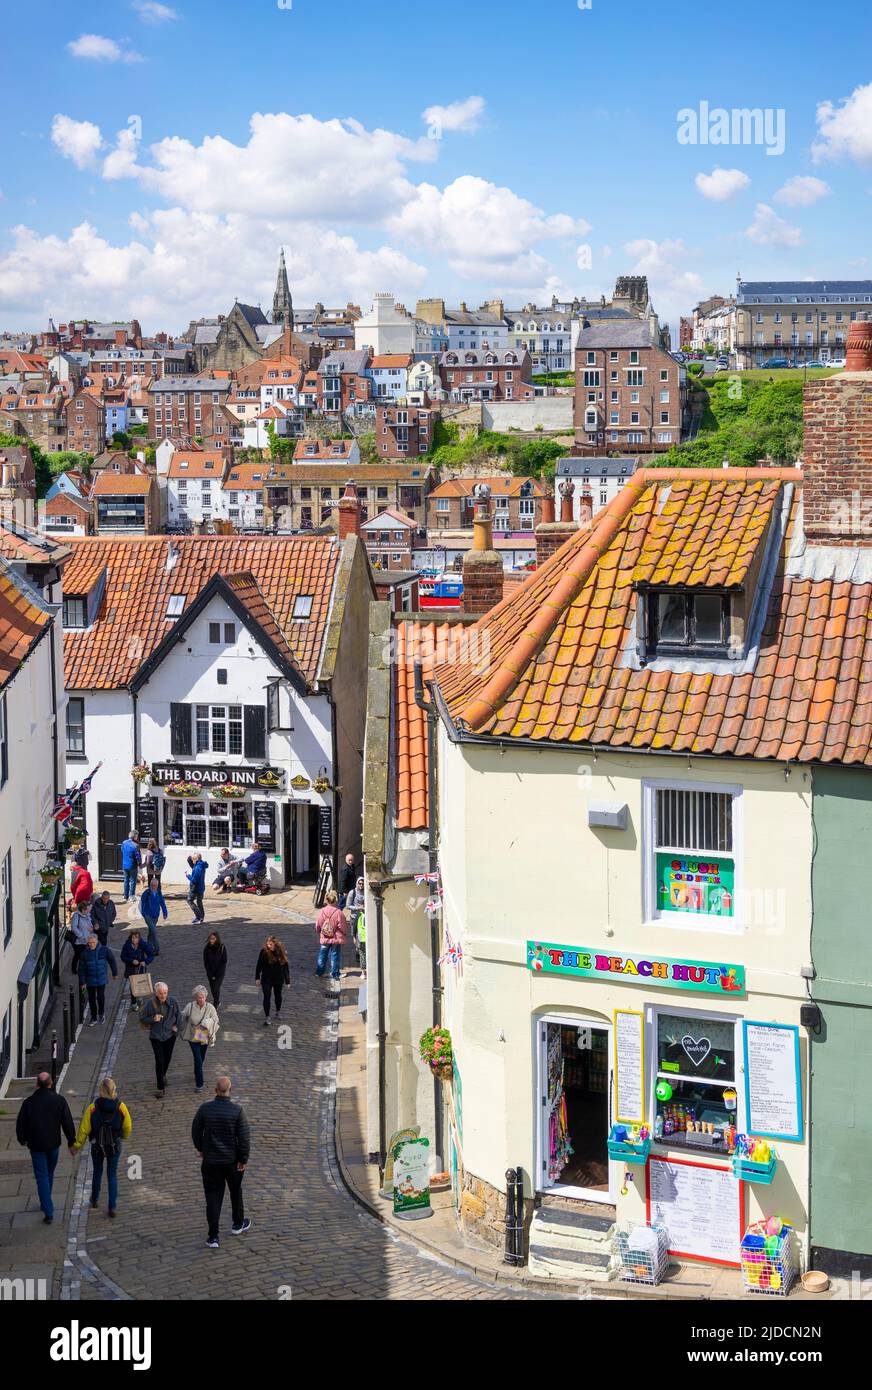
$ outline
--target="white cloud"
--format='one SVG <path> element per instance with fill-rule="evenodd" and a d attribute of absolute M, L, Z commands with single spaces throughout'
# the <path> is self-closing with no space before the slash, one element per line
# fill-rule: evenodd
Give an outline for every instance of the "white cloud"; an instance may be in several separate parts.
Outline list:
<path fill-rule="evenodd" d="M 485 106 L 485 100 L 480 96 L 472 96 L 446 106 L 434 105 L 427 108 L 422 114 L 422 119 L 433 134 L 431 138 L 437 138 L 445 131 L 473 131 L 478 128 Z"/>
<path fill-rule="evenodd" d="M 138 171 L 137 159 L 138 145 L 135 132 L 129 127 L 118 132 L 116 139 L 116 147 L 105 157 L 102 167 L 102 177 L 108 181 L 135 176 Z"/>
<path fill-rule="evenodd" d="M 51 130 L 51 139 L 55 146 L 81 170 L 93 166 L 97 154 L 103 143 L 101 132 L 98 126 L 88 121 L 77 121 L 64 114 L 56 114 L 53 120 Z"/>
<path fill-rule="evenodd" d="M 628 273 L 647 276 L 650 295 L 661 322 L 677 324 L 680 313 L 685 312 L 687 304 L 701 299 L 704 287 L 702 277 L 695 271 L 686 268 L 690 254 L 682 239 L 666 239 L 661 242 L 642 238 L 624 244 L 624 253 L 633 260 Z"/>
<path fill-rule="evenodd" d="M 794 176 L 788 180 L 774 195 L 773 201 L 792 207 L 811 205 L 822 197 L 829 195 L 832 191 L 827 183 L 822 180 L 812 176 Z"/>
<path fill-rule="evenodd" d="M 114 40 L 96 34 L 83 34 L 77 39 L 70 42 L 67 46 L 73 56 L 80 59 L 105 62 L 139 62 L 142 56 L 130 50 L 124 49 Z"/>
<path fill-rule="evenodd" d="M 750 240 L 759 245 L 768 245 L 785 247 L 801 245 L 803 239 L 801 229 L 780 218 L 772 208 L 762 202 L 756 205 L 754 222 L 746 229 L 745 234 Z"/>
<path fill-rule="evenodd" d="M 695 179 L 695 184 L 700 193 L 707 199 L 720 202 L 729 200 L 749 186 L 751 180 L 744 172 L 736 168 L 726 169 L 716 166 L 710 174 L 698 173 Z"/>
<path fill-rule="evenodd" d="M 859 86 L 838 106 L 829 100 L 818 104 L 816 115 L 818 130 L 818 139 L 812 146 L 812 155 L 816 163 L 826 159 L 837 159 L 846 156 L 860 162 L 872 162 L 872 81 L 864 86 Z"/>
<path fill-rule="evenodd" d="M 178 19 L 178 13 L 170 7 L 155 0 L 132 0 L 132 6 L 144 22 L 152 24 L 159 24 Z"/>
<path fill-rule="evenodd" d="M 388 223 L 392 233 L 416 245 L 423 245 L 444 253 L 453 269 L 462 275 L 473 276 L 488 268 L 490 273 L 498 268 L 507 278 L 516 273 L 530 274 L 531 262 L 527 259 L 525 272 L 518 267 L 519 258 L 528 257 L 535 247 L 543 241 L 584 235 L 591 228 L 588 223 L 565 214 L 547 216 L 530 202 L 512 191 L 471 175 L 463 175 L 442 189 L 428 183 L 420 184 L 411 199 Z"/>

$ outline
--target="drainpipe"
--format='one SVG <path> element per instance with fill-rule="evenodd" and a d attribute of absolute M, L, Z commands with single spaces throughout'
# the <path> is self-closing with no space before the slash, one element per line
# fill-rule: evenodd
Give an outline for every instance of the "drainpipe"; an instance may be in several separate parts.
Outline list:
<path fill-rule="evenodd" d="M 424 699 L 423 672 L 420 661 L 416 661 L 414 667 L 414 689 L 416 705 L 427 715 L 428 785 L 428 813 L 427 822 L 428 844 L 428 866 L 430 874 L 436 872 L 438 865 L 436 842 L 437 832 L 436 729 L 436 712 L 432 699 Z M 440 945 L 440 921 L 438 915 L 430 918 L 430 941 L 432 996 L 432 1027 L 440 1027 L 442 1022 L 442 989 L 439 963 Z M 442 1164 L 444 1156 L 443 1100 L 441 1082 L 438 1076 L 434 1076 L 434 1147 L 438 1162 Z"/>
<path fill-rule="evenodd" d="M 52 618 L 53 628 L 49 644 L 50 679 L 52 708 L 54 717 L 52 723 L 53 764 L 52 776 L 54 804 L 57 807 L 59 796 L 59 784 L 58 765 L 59 743 L 57 700 L 57 679 L 54 624 L 56 620 Z M 53 986 L 58 987 L 61 982 L 60 961 L 61 937 L 59 919 L 60 910 L 54 921 L 52 953 L 53 960 L 52 975 Z M 57 820 L 53 818 L 53 833 L 55 857 L 58 856 L 60 841 L 60 826 Z M 63 904 L 64 922 L 64 929 L 66 929 L 66 893 L 61 891 L 60 900 Z"/>
<path fill-rule="evenodd" d="M 140 757 L 138 719 L 138 696 L 136 691 L 131 687 L 133 738 L 133 761 L 134 767 L 138 764 Z M 133 795 L 132 828 L 138 829 L 137 818 L 138 803 L 137 796 L 138 783 L 132 776 Z M 156 824 L 155 829 L 158 842 L 160 837 L 160 827 Z"/>

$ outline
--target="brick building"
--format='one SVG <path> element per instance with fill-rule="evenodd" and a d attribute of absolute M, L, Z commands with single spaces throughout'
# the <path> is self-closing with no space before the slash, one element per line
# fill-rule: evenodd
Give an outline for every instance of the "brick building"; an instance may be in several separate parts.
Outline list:
<path fill-rule="evenodd" d="M 413 567 L 413 545 L 419 526 L 415 519 L 395 508 L 388 507 L 361 524 L 360 532 L 373 568 L 379 570 L 410 571 Z"/>
<path fill-rule="evenodd" d="M 541 518 L 542 501 L 547 494 L 544 485 L 535 479 L 506 474 L 493 477 L 462 477 L 446 480 L 432 490 L 427 501 L 427 527 L 431 537 L 443 531 L 471 531 L 475 504 L 475 489 L 481 485 L 489 486 L 493 532 L 502 535 L 524 532 L 532 533 Z"/>
<path fill-rule="evenodd" d="M 95 456 L 104 449 L 106 441 L 105 424 L 105 414 L 101 396 L 98 390 L 82 388 L 65 405 L 66 433 L 66 448 L 71 451 L 86 452 Z"/>
<path fill-rule="evenodd" d="M 687 392 L 685 368 L 651 339 L 648 327 L 642 321 L 601 322 L 583 329 L 578 338 L 575 362 L 575 440 L 577 453 L 598 455 L 665 451 L 680 443 L 685 422 Z"/>
<path fill-rule="evenodd" d="M 0 432 L 24 435 L 46 453 L 63 451 L 67 446 L 67 421 L 65 411 L 65 397 L 59 393 L 26 393 L 4 397 L 0 406 Z"/>
<path fill-rule="evenodd" d="M 285 533 L 316 528 L 330 522 L 347 482 L 346 470 L 329 463 L 299 463 L 287 464 L 273 461 L 265 485 L 264 521 L 266 529 Z M 364 520 L 388 507 L 395 508 L 411 516 L 419 526 L 424 526 L 426 498 L 431 484 L 431 470 L 422 463 L 398 463 L 386 461 L 371 465 L 358 465 L 352 472 Z"/>
<path fill-rule="evenodd" d="M 532 360 L 527 349 L 492 349 L 486 346 L 482 349 L 450 350 L 440 357 L 440 373 L 443 386 L 449 399 L 455 402 L 470 403 L 481 401 L 519 401 L 532 400 L 536 394 L 532 381 Z"/>
<path fill-rule="evenodd" d="M 160 379 L 154 381 L 149 385 L 148 432 L 150 438 L 159 441 L 166 437 L 211 437 L 228 438 L 229 423 L 223 409 L 232 387 L 229 377 L 186 376 L 173 379 L 170 390 L 168 382 Z"/>
<path fill-rule="evenodd" d="M 428 452 L 432 448 L 435 423 L 440 417 L 440 411 L 431 407 L 417 407 L 392 404 L 378 406 L 376 412 L 376 447 L 379 453 L 387 458 L 420 455 Z"/>

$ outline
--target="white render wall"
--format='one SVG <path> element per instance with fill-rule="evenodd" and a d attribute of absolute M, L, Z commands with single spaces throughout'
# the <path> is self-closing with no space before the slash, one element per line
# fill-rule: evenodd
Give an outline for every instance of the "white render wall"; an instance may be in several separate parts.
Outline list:
<path fill-rule="evenodd" d="M 138 694 L 140 756 L 149 764 L 171 760 L 170 705 L 175 702 L 232 705 L 265 705 L 268 678 L 280 674 L 246 627 L 222 599 L 215 597 Z M 126 691 L 77 692 L 85 696 L 85 742 L 90 767 L 101 757 L 105 759 L 88 800 L 88 842 L 97 864 L 97 801 L 134 804 L 132 772 L 134 750 L 131 697 Z M 316 805 L 332 805 L 332 793 L 293 792 L 289 784 L 298 773 L 312 781 L 325 766 L 332 786 L 333 780 L 330 706 L 326 695 L 302 696 L 290 691 L 293 733 L 268 733 L 266 763 L 285 769 L 285 788 L 280 792 L 256 791 L 254 799 L 276 803 L 278 851 L 281 855 L 281 806 L 289 800 Z M 174 760 L 187 765 L 242 767 L 260 765 L 238 754 L 195 754 Z M 185 884 L 187 846 L 165 846 L 167 861 L 163 877 L 167 884 Z M 208 642 L 208 624 L 235 622 L 238 636 L 233 647 L 215 646 Z M 149 784 L 136 787 L 137 796 L 156 795 L 161 804 L 164 799 L 158 788 Z M 82 763 L 68 766 L 68 777 L 79 780 L 83 774 Z M 220 851 L 208 848 L 202 852 L 212 868 Z M 275 883 L 284 879 L 283 865 L 271 863 Z M 217 669 L 228 671 L 228 684 L 218 685 Z M 163 842 L 163 809 L 160 805 L 160 837 Z"/>
<path fill-rule="evenodd" d="M 355 322 L 354 329 L 356 350 L 369 346 L 374 356 L 389 354 L 414 354 L 416 347 L 416 322 L 410 315 L 397 312 L 393 295 L 377 295 L 370 311 Z"/>
<path fill-rule="evenodd" d="M 511 430 L 573 433 L 573 398 L 571 394 L 535 398 L 528 402 L 482 402 L 483 428 L 504 433 Z"/>

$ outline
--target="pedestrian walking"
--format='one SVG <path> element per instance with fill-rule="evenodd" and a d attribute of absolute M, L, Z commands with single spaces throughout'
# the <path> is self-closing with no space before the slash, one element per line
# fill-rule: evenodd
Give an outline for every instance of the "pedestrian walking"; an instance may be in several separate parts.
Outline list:
<path fill-rule="evenodd" d="M 206 884 L 206 872 L 209 864 L 196 852 L 187 859 L 191 870 L 186 876 L 189 882 L 188 902 L 192 909 L 193 915 L 191 925 L 201 924 L 205 918 L 203 903 L 203 896 Z"/>
<path fill-rule="evenodd" d="M 227 953 L 226 948 L 217 932 L 211 932 L 208 938 L 203 951 L 203 960 L 206 977 L 212 996 L 213 1002 L 217 1007 L 220 1003 L 220 993 L 227 966 Z"/>
<path fill-rule="evenodd" d="M 72 946 L 73 958 L 71 967 L 72 973 L 77 974 L 80 957 L 86 948 L 89 938 L 93 933 L 94 927 L 90 902 L 85 902 L 75 909 L 71 916 L 68 937 Z"/>
<path fill-rule="evenodd" d="M 337 906 L 337 893 L 332 889 L 327 891 L 325 904 L 318 914 L 316 925 L 319 935 L 320 946 L 315 973 L 319 977 L 323 976 L 329 956 L 332 980 L 338 982 L 340 978 L 341 948 L 347 938 L 348 925 L 344 912 Z"/>
<path fill-rule="evenodd" d="M 154 838 L 150 838 L 142 855 L 145 880 L 146 884 L 150 884 L 153 879 L 157 879 L 159 888 L 161 887 L 161 876 L 165 861 L 165 856 Z"/>
<path fill-rule="evenodd" d="M 140 1024 L 149 1028 L 151 1045 L 154 1054 L 156 1079 L 156 1098 L 163 1098 L 167 1084 L 167 1075 L 180 1025 L 181 1017 L 179 1006 L 174 997 L 170 995 L 168 985 L 164 982 L 158 982 L 155 986 L 154 994 L 143 1006 L 140 1013 Z"/>
<path fill-rule="evenodd" d="M 114 955 L 110 948 L 100 944 L 96 935 L 90 934 L 87 945 L 79 960 L 78 971 L 79 980 L 87 989 L 90 1019 L 89 1026 L 105 1023 L 105 992 L 110 968 L 113 978 L 117 977 L 118 971 Z"/>
<path fill-rule="evenodd" d="M 349 894 L 353 891 L 358 877 L 353 854 L 347 853 L 344 862 L 340 875 L 339 886 L 339 897 L 338 902 L 340 909 L 344 909 Z"/>
<path fill-rule="evenodd" d="M 148 941 L 156 958 L 160 953 L 160 945 L 157 930 L 157 918 L 162 914 L 164 919 L 168 919 L 168 912 L 166 903 L 161 891 L 158 879 L 153 877 L 150 882 L 150 886 L 142 893 L 140 900 L 140 910 L 147 927 Z"/>
<path fill-rule="evenodd" d="M 205 986 L 199 985 L 193 990 L 191 1002 L 185 1006 L 182 1015 L 183 1026 L 182 1039 L 190 1044 L 194 1065 L 195 1088 L 198 1092 L 204 1089 L 204 1078 L 203 1067 L 208 1048 L 214 1046 L 220 1024 L 217 1011 L 213 1004 L 208 1002 L 208 992 Z"/>
<path fill-rule="evenodd" d="M 282 943 L 273 936 L 269 934 L 259 954 L 256 967 L 256 984 L 260 985 L 263 993 L 264 1023 L 265 1027 L 270 1025 L 270 1009 L 271 997 L 274 998 L 276 1020 L 279 1021 L 282 1002 L 282 987 L 290 985 L 289 965 L 287 955 Z"/>
<path fill-rule="evenodd" d="M 79 867 L 75 877 L 71 882 L 71 901 L 77 908 L 84 902 L 90 903 L 94 895 L 94 888 L 92 876 L 89 869 Z"/>
<path fill-rule="evenodd" d="M 355 886 L 347 899 L 344 910 L 352 935 L 355 946 L 358 964 L 365 969 L 365 925 L 363 918 L 365 907 L 365 888 L 363 876 L 359 876 L 356 880 Z M 362 938 L 359 931 L 363 932 Z"/>
<path fill-rule="evenodd" d="M 109 931 L 117 918 L 117 910 L 108 890 L 104 890 L 93 902 L 91 913 L 93 925 L 101 945 L 108 945 L 108 939 Z"/>
<path fill-rule="evenodd" d="M 91 855 L 83 843 L 75 851 L 72 856 L 74 864 L 80 868 L 88 869 Z"/>
<path fill-rule="evenodd" d="M 147 941 L 143 940 L 139 931 L 132 931 L 121 950 L 121 959 L 124 965 L 124 976 L 130 991 L 130 1008 L 136 1008 L 138 1001 L 134 998 L 130 982 L 131 976 L 146 973 L 155 954 Z"/>
<path fill-rule="evenodd" d="M 29 1148 L 41 1208 L 45 1224 L 51 1224 L 54 1217 L 54 1207 L 52 1197 L 53 1178 L 58 1159 L 62 1132 L 72 1153 L 76 1135 L 75 1127 L 67 1100 L 55 1092 L 49 1072 L 40 1072 L 37 1077 L 37 1089 L 23 1102 L 16 1119 L 16 1136 L 19 1144 Z"/>
<path fill-rule="evenodd" d="M 132 1131 L 132 1120 L 128 1109 L 118 1096 L 114 1078 L 106 1077 L 100 1083 L 98 1095 L 84 1112 L 73 1148 L 79 1154 L 87 1141 L 91 1142 L 92 1176 L 90 1206 L 94 1209 L 98 1208 L 104 1165 L 106 1170 L 108 1195 L 108 1216 L 113 1219 L 116 1214 L 118 1195 L 117 1172 L 121 1155 L 122 1141 L 128 1139 Z"/>
<path fill-rule="evenodd" d="M 138 842 L 138 834 L 133 830 L 122 843 L 121 847 L 122 857 L 122 867 L 124 879 L 123 890 L 124 901 L 134 900 L 137 892 L 139 875 L 142 862 L 141 853 Z"/>
<path fill-rule="evenodd" d="M 212 1249 L 219 1249 L 219 1230 L 225 1187 L 230 1193 L 232 1208 L 232 1234 L 242 1234 L 250 1228 L 251 1220 L 245 1217 L 242 1190 L 243 1175 L 250 1157 L 250 1128 L 244 1109 L 231 1100 L 231 1080 L 225 1076 L 217 1079 L 215 1098 L 199 1107 L 192 1124 L 192 1138 L 194 1146 L 201 1159 L 201 1172 L 205 1196 L 208 1228 L 207 1246 Z"/>

